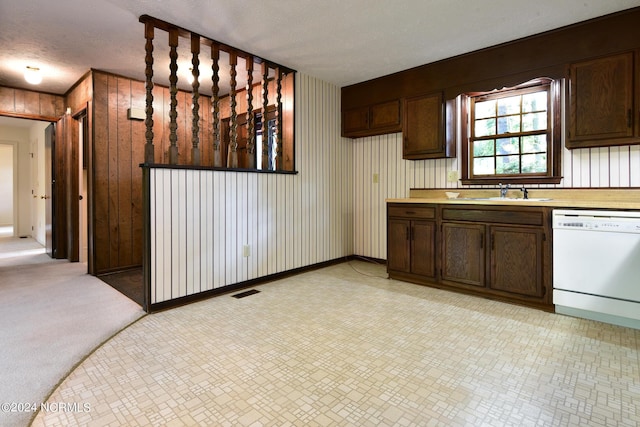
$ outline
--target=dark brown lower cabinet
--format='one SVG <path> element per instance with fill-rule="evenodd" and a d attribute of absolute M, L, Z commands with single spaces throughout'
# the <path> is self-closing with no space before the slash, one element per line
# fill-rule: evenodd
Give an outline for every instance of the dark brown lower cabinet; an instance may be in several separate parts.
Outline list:
<path fill-rule="evenodd" d="M 442 264 L 442 280 L 479 287 L 485 287 L 485 248 L 484 243 L 485 225 L 453 223 L 442 223 L 442 250 L 441 254 Z"/>
<path fill-rule="evenodd" d="M 491 251 L 490 288 L 497 291 L 532 297 L 543 297 L 544 293 L 543 280 L 543 272 L 544 266 L 543 262 L 544 240 L 545 236 L 543 231 L 535 228 L 491 226 L 489 229 L 491 245 Z"/>
<path fill-rule="evenodd" d="M 426 277 L 435 278 L 435 232 L 436 226 L 434 221 L 391 219 L 389 221 L 390 235 L 394 236 L 389 242 L 389 246 L 388 265 L 390 269 L 415 274 Z"/>
<path fill-rule="evenodd" d="M 458 205 L 438 205 L 434 219 L 416 219 L 424 205 L 403 204 L 390 205 L 388 207 L 388 274 L 392 278 L 423 284 L 526 305 L 547 310 L 553 310 L 551 287 L 551 237 L 550 209 L 542 207 L 529 207 Z"/>
<path fill-rule="evenodd" d="M 397 274 L 436 279 L 436 236 L 435 207 L 422 206 L 405 209 L 401 206 L 393 206 L 389 208 L 387 251 L 387 266 L 389 271 L 393 271 Z"/>

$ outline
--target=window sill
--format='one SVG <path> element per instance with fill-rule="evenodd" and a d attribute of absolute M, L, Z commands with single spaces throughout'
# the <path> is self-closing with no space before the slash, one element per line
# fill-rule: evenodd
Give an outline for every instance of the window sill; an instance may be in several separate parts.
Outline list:
<path fill-rule="evenodd" d="M 463 178 L 459 181 L 464 185 L 497 185 L 501 183 L 504 184 L 559 184 L 563 177 L 559 176 L 547 177 L 535 176 L 537 177 L 523 177 L 479 178 Z"/>

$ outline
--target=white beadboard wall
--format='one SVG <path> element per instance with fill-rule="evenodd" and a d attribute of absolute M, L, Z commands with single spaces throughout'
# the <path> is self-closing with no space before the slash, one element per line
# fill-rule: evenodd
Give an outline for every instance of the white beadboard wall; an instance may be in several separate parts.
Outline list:
<path fill-rule="evenodd" d="M 340 88 L 298 72 L 296 76 L 295 147 L 297 175 L 174 169 L 151 169 L 151 277 L 151 304 L 158 303 L 228 285 L 347 256 L 353 254 L 353 179 L 353 141 L 340 137 Z M 250 249 L 250 256 L 243 257 L 243 248 L 247 244 Z"/>
<path fill-rule="evenodd" d="M 412 161 L 402 159 L 402 133 L 361 138 L 353 140 L 354 154 L 353 170 L 354 178 L 354 251 L 357 255 L 382 259 L 386 259 L 386 213 L 385 198 L 408 198 L 410 188 L 455 188 L 464 186 L 457 183 L 446 182 L 448 171 L 460 171 L 461 167 L 458 158 Z M 562 166 L 563 180 L 559 185 L 546 187 L 640 187 L 640 145 L 605 148 L 597 148 L 573 150 L 562 149 Z M 378 183 L 374 183 L 373 175 L 378 174 Z M 457 153 L 460 153 L 460 137 L 458 141 Z"/>

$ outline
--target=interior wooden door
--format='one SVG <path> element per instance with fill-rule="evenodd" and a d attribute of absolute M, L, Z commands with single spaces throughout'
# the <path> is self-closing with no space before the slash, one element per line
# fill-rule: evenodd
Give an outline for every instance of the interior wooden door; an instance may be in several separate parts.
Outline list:
<path fill-rule="evenodd" d="M 55 148 L 55 124 L 51 123 L 45 130 L 45 148 L 44 152 L 45 160 L 44 159 L 45 171 L 44 194 L 42 197 L 45 199 L 45 244 L 46 252 L 50 257 L 55 258 L 53 241 L 55 231 L 52 225 L 54 222 L 53 196 L 55 185 L 55 180 L 53 162 L 53 155 Z"/>

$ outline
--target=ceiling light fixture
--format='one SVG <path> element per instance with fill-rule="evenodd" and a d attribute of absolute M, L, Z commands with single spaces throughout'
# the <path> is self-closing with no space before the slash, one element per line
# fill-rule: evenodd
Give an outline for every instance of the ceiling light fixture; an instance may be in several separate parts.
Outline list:
<path fill-rule="evenodd" d="M 39 68 L 35 67 L 27 66 L 24 75 L 25 79 L 28 83 L 36 85 L 42 82 L 42 76 Z"/>

